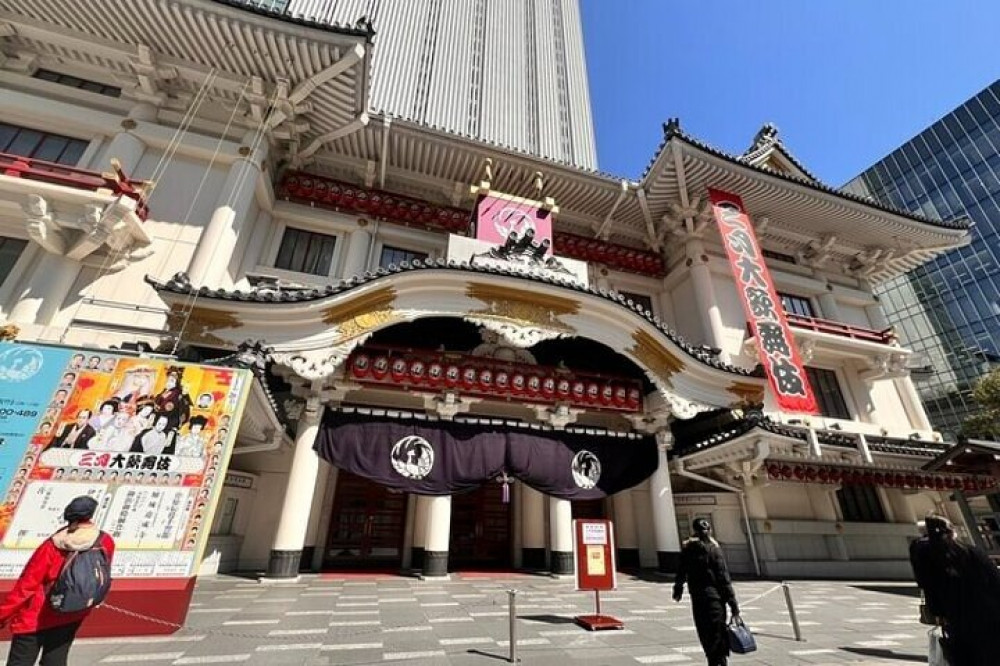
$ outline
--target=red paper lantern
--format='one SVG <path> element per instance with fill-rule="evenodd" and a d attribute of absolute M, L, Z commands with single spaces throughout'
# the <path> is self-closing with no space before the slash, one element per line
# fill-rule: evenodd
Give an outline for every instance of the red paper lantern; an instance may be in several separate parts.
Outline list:
<path fill-rule="evenodd" d="M 577 380 L 572 383 L 572 399 L 577 402 L 584 402 L 586 395 L 586 386 L 584 382 Z"/>
<path fill-rule="evenodd" d="M 871 474 L 871 478 L 874 485 L 881 486 L 884 484 L 885 480 L 884 474 L 880 472 L 875 472 L 877 473 Z"/>
<path fill-rule="evenodd" d="M 619 407 L 624 407 L 627 403 L 628 391 L 626 387 L 622 386 L 616 386 L 614 390 L 614 404 Z"/>
<path fill-rule="evenodd" d="M 820 482 L 825 483 L 829 482 L 830 478 L 830 472 L 826 467 L 820 468 L 817 475 Z"/>
<path fill-rule="evenodd" d="M 542 381 L 540 376 L 533 374 L 528 377 L 527 382 L 526 391 L 529 396 L 536 396 L 540 393 Z"/>
<path fill-rule="evenodd" d="M 812 467 L 808 467 L 805 472 L 806 479 L 811 482 L 816 479 L 818 474 L 816 469 Z"/>
<path fill-rule="evenodd" d="M 571 392 L 571 384 L 569 380 L 564 378 L 558 380 L 556 387 L 556 392 L 557 396 L 561 399 L 566 399 L 570 396 Z"/>
<path fill-rule="evenodd" d="M 433 386 L 436 386 L 444 380 L 444 368 L 441 363 L 434 361 L 428 367 L 427 374 L 429 383 Z"/>
<path fill-rule="evenodd" d="M 767 465 L 766 469 L 769 478 L 776 479 L 780 477 L 781 471 L 780 464 L 772 463 Z"/>
<path fill-rule="evenodd" d="M 614 386 L 610 384 L 606 384 L 601 388 L 600 403 L 606 406 L 611 406 L 614 402 Z"/>
<path fill-rule="evenodd" d="M 381 381 L 383 379 L 389 374 L 390 363 L 388 357 L 384 356 L 379 356 L 375 358 L 372 368 L 372 374 L 374 378 Z"/>
<path fill-rule="evenodd" d="M 449 364 L 446 369 L 445 374 L 445 385 L 450 388 L 456 387 L 462 379 L 462 370 L 455 364 Z"/>
<path fill-rule="evenodd" d="M 792 477 L 793 473 L 792 469 L 789 465 L 785 465 L 781 467 L 780 473 L 783 479 L 788 479 Z"/>
<path fill-rule="evenodd" d="M 371 368 L 371 364 L 369 356 L 365 354 L 359 354 L 354 357 L 351 368 L 352 374 L 357 378 L 363 378 L 368 374 Z"/>
<path fill-rule="evenodd" d="M 426 377 L 426 366 L 423 360 L 417 359 L 411 361 L 410 366 L 409 373 L 411 380 L 417 383 L 423 382 Z"/>
<path fill-rule="evenodd" d="M 472 389 L 476 387 L 478 374 L 476 368 L 472 366 L 463 366 L 461 374 L 461 384 L 466 389 Z"/>
<path fill-rule="evenodd" d="M 830 482 L 836 484 L 841 482 L 843 476 L 841 469 L 834 468 L 829 471 L 829 478 Z"/>
<path fill-rule="evenodd" d="M 406 377 L 408 369 L 408 365 L 405 359 L 401 358 L 397 358 L 393 360 L 391 367 L 391 374 L 393 382 L 401 383 Z"/>
<path fill-rule="evenodd" d="M 632 388 L 628 390 L 628 395 L 627 406 L 631 409 L 636 409 L 640 407 L 641 403 L 641 391 L 637 388 Z"/>
<path fill-rule="evenodd" d="M 526 389 L 526 380 L 524 375 L 520 373 L 514 373 L 511 378 L 511 387 L 513 392 L 518 395 L 523 394 Z"/>
<path fill-rule="evenodd" d="M 494 382 L 493 371 L 487 368 L 480 370 L 478 383 L 480 388 L 486 391 L 492 390 Z"/>
<path fill-rule="evenodd" d="M 594 404 L 598 402 L 600 398 L 600 386 L 595 382 L 591 382 L 587 384 L 587 390 L 586 399 L 588 404 Z"/>
<path fill-rule="evenodd" d="M 550 399 L 554 397 L 556 393 L 556 380 L 552 377 L 546 377 L 542 380 L 541 391 L 543 396 Z"/>
<path fill-rule="evenodd" d="M 796 479 L 800 481 L 804 480 L 805 476 L 805 469 L 799 466 L 795 466 L 793 469 L 793 474 Z"/>
<path fill-rule="evenodd" d="M 507 392 L 510 387 L 510 374 L 505 370 L 498 370 L 494 379 L 494 383 L 497 389 L 502 392 Z"/>

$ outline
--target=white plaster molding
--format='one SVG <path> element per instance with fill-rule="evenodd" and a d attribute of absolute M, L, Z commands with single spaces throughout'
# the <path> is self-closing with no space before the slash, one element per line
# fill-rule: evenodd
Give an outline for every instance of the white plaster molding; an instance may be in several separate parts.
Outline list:
<path fill-rule="evenodd" d="M 576 422 L 579 416 L 587 410 L 571 408 L 568 404 L 562 403 L 553 406 L 539 405 L 533 405 L 529 407 L 535 412 L 536 418 L 541 422 L 546 423 L 557 429 L 564 429 L 568 425 Z"/>
<path fill-rule="evenodd" d="M 353 349 L 361 343 L 360 338 L 346 344 L 327 348 L 286 352 L 274 352 L 273 357 L 274 362 L 291 369 L 297 376 L 308 381 L 319 381 L 332 377 L 341 369 L 343 364 Z"/>
<path fill-rule="evenodd" d="M 910 373 L 907 367 L 907 355 L 895 353 L 885 353 L 876 355 L 868 360 L 869 370 L 859 373 L 859 377 L 868 384 L 878 380 L 905 377 Z"/>
<path fill-rule="evenodd" d="M 454 391 L 446 391 L 440 394 L 419 394 L 423 400 L 425 410 L 436 415 L 443 420 L 453 420 L 456 415 L 469 412 L 473 406 L 481 401 L 481 399 L 463 396 Z"/>
<path fill-rule="evenodd" d="M 506 344 L 499 334 L 487 327 L 482 327 L 479 332 L 484 342 L 470 351 L 473 356 L 483 357 L 522 364 L 536 365 L 537 362 L 533 354 L 525 349 Z"/>
<path fill-rule="evenodd" d="M 540 342 L 565 337 L 567 332 L 536 326 L 519 326 L 508 321 L 486 317 L 467 316 L 465 320 L 485 328 L 495 333 L 509 346 L 524 349 L 529 348 Z"/>
<path fill-rule="evenodd" d="M 137 202 L 131 198 L 120 196 L 109 204 L 91 202 L 84 205 L 82 214 L 75 218 L 63 217 L 55 214 L 48 199 L 37 194 L 30 194 L 22 208 L 25 214 L 28 235 L 48 252 L 80 262 L 100 255 L 104 266 L 107 254 L 115 256 L 115 263 L 124 265 L 150 255 L 152 239 L 145 230 L 136 212 Z"/>

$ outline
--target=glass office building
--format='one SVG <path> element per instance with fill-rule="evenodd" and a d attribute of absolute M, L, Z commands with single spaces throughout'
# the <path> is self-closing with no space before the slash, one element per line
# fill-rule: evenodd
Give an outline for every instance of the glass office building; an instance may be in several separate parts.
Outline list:
<path fill-rule="evenodd" d="M 952 434 L 975 406 L 970 395 L 977 379 L 1000 362 L 1000 165 L 1000 81 L 997 81 L 853 179 L 844 189 L 908 211 L 945 219 L 966 216 L 975 222 L 971 245 L 951 252 L 877 288 L 888 317 L 905 345 L 919 353 L 919 369 L 913 375 L 933 425 Z"/>

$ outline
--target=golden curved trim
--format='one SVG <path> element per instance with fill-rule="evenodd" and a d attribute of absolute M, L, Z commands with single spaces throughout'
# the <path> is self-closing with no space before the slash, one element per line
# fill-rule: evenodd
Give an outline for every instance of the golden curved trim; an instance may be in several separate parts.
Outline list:
<path fill-rule="evenodd" d="M 653 336 L 640 329 L 633 332 L 632 337 L 634 345 L 626 351 L 641 363 L 647 369 L 663 381 L 668 381 L 671 376 L 683 369 L 684 363 Z"/>
<path fill-rule="evenodd" d="M 216 332 L 225 329 L 241 329 L 244 323 L 235 312 L 195 306 L 189 310 L 182 304 L 173 304 L 167 314 L 167 325 L 169 330 L 182 334 L 185 341 L 201 343 L 214 346 L 231 347 L 234 343 L 230 340 L 225 340 L 217 336 Z"/>
<path fill-rule="evenodd" d="M 536 327 L 568 334 L 574 333 L 575 329 L 558 318 L 562 315 L 575 314 L 580 311 L 581 305 L 578 301 L 536 292 L 496 285 L 472 282 L 467 284 L 466 295 L 487 304 L 487 308 L 470 311 L 468 315 L 483 319 L 490 319 L 508 322 L 520 327 Z"/>
<path fill-rule="evenodd" d="M 392 287 L 386 286 L 326 308 L 322 313 L 322 321 L 337 328 L 337 338 L 334 344 L 339 344 L 367 334 L 401 319 L 394 306 L 396 292 Z"/>
<path fill-rule="evenodd" d="M 762 384 L 758 384 L 736 381 L 729 385 L 725 390 L 741 399 L 735 404 L 759 404 L 763 402 L 764 398 L 765 388 Z"/>

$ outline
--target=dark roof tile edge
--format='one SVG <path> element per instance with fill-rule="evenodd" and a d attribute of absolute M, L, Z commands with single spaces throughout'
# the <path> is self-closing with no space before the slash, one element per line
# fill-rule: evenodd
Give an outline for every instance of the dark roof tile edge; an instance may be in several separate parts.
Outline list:
<path fill-rule="evenodd" d="M 750 164 L 739 156 L 733 155 L 690 136 L 680 129 L 679 122 L 671 121 L 664 125 L 664 137 L 639 181 L 644 181 L 649 175 L 653 166 L 671 139 L 675 138 L 715 156 L 735 164 L 796 184 L 873 208 L 888 213 L 909 219 L 913 221 L 935 227 L 953 230 L 966 230 L 972 227 L 972 222 L 967 218 L 955 218 L 951 220 L 934 220 L 916 215 L 907 211 L 880 203 L 872 199 L 853 194 L 830 186 L 818 181 L 812 181 L 794 176 L 761 166 Z"/>
<path fill-rule="evenodd" d="M 307 27 L 349 36 L 362 37 L 370 41 L 376 33 L 371 23 L 367 21 L 363 22 L 363 27 L 342 25 L 338 23 L 324 22 L 303 16 L 290 14 L 287 10 L 281 11 L 251 4 L 243 0 L 211 0 L 212 2 L 244 11 L 261 16 Z"/>
<path fill-rule="evenodd" d="M 266 295 L 238 290 L 211 289 L 204 287 L 195 289 L 189 282 L 185 273 L 179 273 L 166 282 L 147 276 L 143 279 L 158 291 L 166 291 L 181 295 L 192 295 L 223 300 L 262 303 L 281 303 L 304 302 L 322 299 L 363 284 L 406 272 L 422 270 L 455 270 L 496 275 L 549 284 L 612 301 L 633 311 L 658 329 L 673 343 L 689 356 L 713 368 L 741 376 L 760 378 L 764 376 L 763 369 L 759 366 L 749 370 L 724 363 L 707 350 L 692 345 L 667 326 L 655 315 L 616 292 L 609 292 L 581 286 L 564 279 L 533 275 L 486 266 L 478 267 L 465 262 L 459 263 L 438 259 L 426 261 L 404 262 L 399 266 L 392 265 L 384 271 L 369 272 L 364 276 L 356 276 L 322 288 L 311 288 L 276 290 L 274 294 Z"/>

